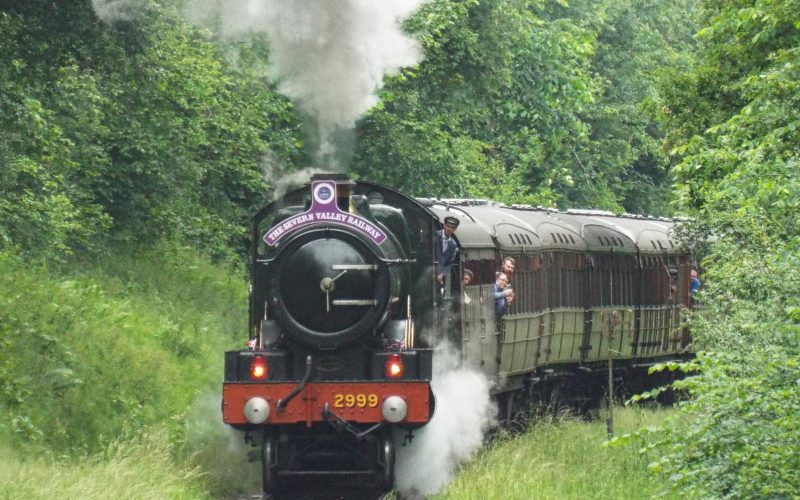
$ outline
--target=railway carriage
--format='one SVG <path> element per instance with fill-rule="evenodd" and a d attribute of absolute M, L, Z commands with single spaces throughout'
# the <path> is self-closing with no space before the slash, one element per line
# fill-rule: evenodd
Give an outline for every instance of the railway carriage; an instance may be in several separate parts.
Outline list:
<path fill-rule="evenodd" d="M 690 304 L 690 282 L 691 256 L 673 235 L 673 221 L 637 216 L 615 216 L 607 212 L 574 210 L 566 212 L 472 200 L 426 201 L 440 219 L 453 215 L 461 220 L 457 234 L 462 248 L 458 266 L 454 267 L 448 297 L 453 303 L 442 318 L 466 362 L 497 382 L 493 386 L 505 420 L 537 401 L 565 400 L 574 406 L 594 405 L 603 393 L 609 357 L 613 362 L 618 381 L 633 391 L 648 385 L 647 368 L 658 361 L 686 356 L 691 342 L 687 330 L 681 326 L 681 317 Z M 516 293 L 508 314 L 496 319 L 492 294 L 495 275 L 506 257 L 514 257 L 517 266 L 509 283 Z M 462 269 L 472 270 L 475 279 L 462 291 L 458 291 Z"/>

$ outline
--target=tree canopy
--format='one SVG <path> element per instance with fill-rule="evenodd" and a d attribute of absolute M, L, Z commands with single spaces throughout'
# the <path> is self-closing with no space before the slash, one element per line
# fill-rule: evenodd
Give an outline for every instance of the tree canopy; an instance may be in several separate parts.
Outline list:
<path fill-rule="evenodd" d="M 381 105 L 362 120 L 355 171 L 420 195 L 493 198 L 501 201 L 659 213 L 668 213 L 668 161 L 659 146 L 661 132 L 647 108 L 653 99 L 658 69 L 681 58 L 692 42 L 690 32 L 677 20 L 689 11 L 691 3 L 631 2 L 559 2 L 506 0 L 476 1 L 439 1 L 426 4 L 407 24 L 410 31 L 419 35 L 425 49 L 426 61 L 391 80 L 381 93 Z"/>
<path fill-rule="evenodd" d="M 141 18 L 110 25 L 96 18 L 89 1 L 38 3 L 9 1 L 0 13 L 0 121 L 5 132 L 0 139 L 0 244 L 33 253 L 48 253 L 55 247 L 63 253 L 86 248 L 108 235 L 144 241 L 162 237 L 178 237 L 214 254 L 227 254 L 241 245 L 248 216 L 265 200 L 269 184 L 258 163 L 267 153 L 291 165 L 302 156 L 298 121 L 288 100 L 280 96 L 266 79 L 238 76 L 247 70 L 226 66 L 217 46 L 164 10 L 152 8 Z M 241 43 L 232 48 L 248 55 L 259 50 L 258 43 Z"/>
<path fill-rule="evenodd" d="M 0 13 L 3 32 L 0 98 L 4 135 L 0 140 L 0 192 L 0 243 L 29 252 L 62 253 L 95 247 L 106 237 L 148 240 L 165 236 L 177 238 L 218 256 L 239 251 L 244 243 L 246 217 L 267 200 L 276 180 L 265 166 L 280 165 L 280 171 L 290 172 L 309 165 L 308 141 L 295 106 L 277 92 L 268 74 L 269 48 L 266 38 L 255 34 L 232 40 L 184 23 L 176 1 L 139 2 L 139 9 L 111 23 L 98 19 L 89 0 L 51 3 L 7 2 Z M 492 198 L 500 201 L 658 213 L 669 213 L 668 159 L 658 146 L 662 133 L 651 109 L 658 69 L 681 59 L 692 42 L 679 20 L 691 2 L 615 2 L 523 0 L 436 0 L 425 4 L 404 26 L 420 42 L 426 56 L 422 63 L 386 80 L 378 105 L 359 121 L 352 173 L 417 195 Z"/>

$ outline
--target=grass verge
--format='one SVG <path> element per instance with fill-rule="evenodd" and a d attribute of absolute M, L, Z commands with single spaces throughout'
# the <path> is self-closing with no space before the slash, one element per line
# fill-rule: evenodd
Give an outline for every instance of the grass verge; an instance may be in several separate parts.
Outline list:
<path fill-rule="evenodd" d="M 0 448 L 0 499 L 48 500 L 53 498 L 94 499 L 124 498 L 130 500 L 174 499 L 203 499 L 208 498 L 203 489 L 199 471 L 179 465 L 173 460 L 173 449 L 165 432 L 147 435 L 130 441 L 118 441 L 110 444 L 105 452 L 86 458 L 66 458 L 58 460 L 29 456 L 23 458 L 9 448 Z"/>
<path fill-rule="evenodd" d="M 647 499 L 659 493 L 665 479 L 648 471 L 647 467 L 652 458 L 634 446 L 604 447 L 607 438 L 605 420 L 586 422 L 570 419 L 538 421 L 523 435 L 499 437 L 458 473 L 446 491 L 434 497 L 438 500 L 453 499 L 552 500 L 579 499 Z M 650 410 L 627 408 L 615 410 L 615 433 L 619 435 L 661 423 L 669 410 Z"/>

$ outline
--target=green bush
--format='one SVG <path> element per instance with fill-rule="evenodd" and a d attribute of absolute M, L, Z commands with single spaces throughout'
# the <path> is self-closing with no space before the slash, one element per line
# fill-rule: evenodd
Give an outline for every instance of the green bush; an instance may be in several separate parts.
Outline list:
<path fill-rule="evenodd" d="M 681 413 L 651 444 L 660 450 L 661 457 L 650 466 L 655 470 L 670 474 L 673 489 L 696 498 L 790 498 L 800 494 L 800 454 L 800 436 L 796 430 L 800 424 L 800 321 L 797 291 L 800 286 L 799 253 L 784 245 L 772 250 L 762 247 L 755 253 L 720 242 L 708 259 L 715 264 L 709 269 L 709 278 L 700 298 L 706 304 L 702 314 L 692 320 L 692 332 L 699 344 L 706 346 L 707 351 L 700 354 L 694 364 L 699 374 L 674 384 L 690 396 L 681 406 Z"/>
<path fill-rule="evenodd" d="M 671 474 L 678 493 L 699 498 L 797 498 L 800 494 L 799 440 L 796 430 L 800 420 L 800 231 L 797 214 L 800 206 L 800 134 L 800 34 L 796 14 L 800 5 L 797 0 L 754 1 L 735 0 L 728 2 L 700 2 L 703 28 L 697 34 L 698 48 L 692 67 L 673 75 L 662 88 L 664 120 L 669 124 L 668 144 L 676 158 L 676 190 L 683 204 L 696 210 L 698 238 L 709 253 L 703 258 L 704 284 L 697 298 L 705 308 L 690 324 L 697 345 L 705 350 L 696 363 L 700 374 L 677 384 L 691 395 L 676 420 L 653 443 L 664 456 L 652 466 Z"/>
<path fill-rule="evenodd" d="M 6 254 L 0 254 L 0 338 L 4 354 L 0 368 L 0 408 L 11 417 L 0 422 L 0 428 L 18 444 L 37 444 L 58 452 L 96 451 L 118 436 L 134 435 L 151 426 L 168 426 L 179 439 L 185 432 L 182 415 L 201 392 L 217 390 L 222 376 L 222 352 L 246 336 L 246 286 L 229 269 L 215 268 L 192 253 L 161 244 L 151 251 L 117 252 L 90 271 L 74 265 L 71 275 L 34 267 Z"/>
<path fill-rule="evenodd" d="M 754 351 L 750 356 L 740 357 L 723 354 L 703 355 L 698 362 L 702 374 L 675 384 L 691 394 L 692 398 L 683 405 L 679 419 L 668 427 L 659 444 L 661 458 L 650 465 L 651 469 L 670 476 L 671 488 L 693 498 L 794 498 L 800 491 L 800 457 L 797 452 L 800 447 L 800 438 L 796 430 L 800 424 L 800 394 L 796 389 L 800 367 L 800 357 L 776 349 L 768 351 Z"/>

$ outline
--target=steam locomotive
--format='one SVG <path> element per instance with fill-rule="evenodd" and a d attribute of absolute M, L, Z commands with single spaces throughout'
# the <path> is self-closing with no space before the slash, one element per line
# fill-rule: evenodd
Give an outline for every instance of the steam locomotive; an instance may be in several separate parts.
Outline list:
<path fill-rule="evenodd" d="M 660 360 L 686 355 L 689 333 L 681 327 L 681 316 L 690 303 L 689 277 L 691 257 L 671 235 L 672 221 L 619 216 L 598 212 L 560 212 L 525 206 L 507 206 L 487 201 L 415 199 L 374 183 L 350 181 L 344 174 L 315 175 L 308 184 L 265 207 L 253 217 L 249 348 L 226 352 L 222 408 L 224 422 L 240 430 L 260 452 L 264 493 L 273 492 L 282 478 L 326 475 L 368 478 L 389 489 L 394 482 L 393 428 L 411 434 L 432 419 L 436 402 L 431 386 L 434 347 L 446 342 L 458 349 L 463 362 L 494 380 L 493 394 L 506 420 L 544 394 L 551 398 L 595 393 L 611 358 L 619 380 L 638 381 L 647 366 Z M 445 216 L 458 217 L 459 257 L 442 284 L 436 275 L 435 235 Z M 498 319 L 494 306 L 495 273 L 506 256 L 516 259 L 516 270 L 510 277 L 517 294 L 507 313 Z M 474 281 L 465 287 L 460 277 L 468 267 Z"/>

